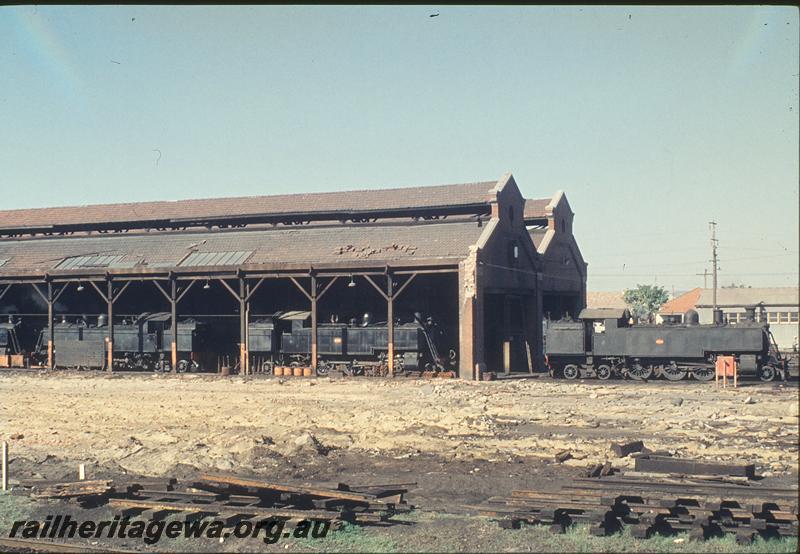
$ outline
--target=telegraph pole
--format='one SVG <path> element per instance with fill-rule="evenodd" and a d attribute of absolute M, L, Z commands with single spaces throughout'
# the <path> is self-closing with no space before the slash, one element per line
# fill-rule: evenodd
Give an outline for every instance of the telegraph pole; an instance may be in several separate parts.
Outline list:
<path fill-rule="evenodd" d="M 713 295 L 712 299 L 714 314 L 718 308 L 717 301 L 717 251 L 718 241 L 716 238 L 716 224 L 715 220 L 710 222 L 712 253 L 712 264 L 713 262 L 712 271 Z"/>
<path fill-rule="evenodd" d="M 694 274 L 697 275 L 702 275 L 704 278 L 704 284 L 703 288 L 705 289 L 709 288 L 707 286 L 707 282 L 708 272 L 707 268 L 705 268 L 703 273 Z"/>

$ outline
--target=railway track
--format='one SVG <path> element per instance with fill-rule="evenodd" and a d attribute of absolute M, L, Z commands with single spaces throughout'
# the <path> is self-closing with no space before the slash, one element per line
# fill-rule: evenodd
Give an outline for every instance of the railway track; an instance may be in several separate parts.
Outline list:
<path fill-rule="evenodd" d="M 513 490 L 509 496 L 490 497 L 484 504 L 467 507 L 483 515 L 495 519 L 502 528 L 517 529 L 523 524 L 548 525 L 552 532 L 563 533 L 569 526 L 580 523 L 589 524 L 591 535 L 608 536 L 627 528 L 635 538 L 648 538 L 654 535 L 673 535 L 680 532 L 688 532 L 691 539 L 700 540 L 732 534 L 740 544 L 748 544 L 756 537 L 796 537 L 798 533 L 798 489 L 763 487 L 751 483 L 731 484 L 681 478 L 676 479 L 662 478 L 649 479 L 622 477 L 580 478 L 556 491 L 534 490 Z"/>
<path fill-rule="evenodd" d="M 33 553 L 46 553 L 50 552 L 55 553 L 70 553 L 101 552 L 115 554 L 131 553 L 136 551 L 128 550 L 114 549 L 107 547 L 101 547 L 84 544 L 72 544 L 55 542 L 43 539 L 0 538 L 0 549 L 4 552 Z"/>

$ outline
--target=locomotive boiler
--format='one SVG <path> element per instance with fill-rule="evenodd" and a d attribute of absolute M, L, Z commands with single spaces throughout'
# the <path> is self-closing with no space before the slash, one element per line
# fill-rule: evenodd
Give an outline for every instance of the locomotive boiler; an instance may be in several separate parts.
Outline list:
<path fill-rule="evenodd" d="M 386 375 L 388 371 L 388 327 L 386 322 L 373 322 L 371 314 L 365 313 L 360 320 L 351 319 L 346 323 L 340 323 L 335 315 L 330 322 L 319 324 L 317 330 L 317 374 L 324 375 L 335 369 L 350 375 Z M 248 348 L 253 366 L 268 372 L 276 365 L 310 365 L 311 343 L 310 311 L 277 312 L 270 317 L 251 322 L 248 326 Z M 413 321 L 404 322 L 396 321 L 394 328 L 394 372 L 401 373 L 408 371 L 440 371 L 454 368 L 455 352 L 449 349 L 449 357 L 443 357 L 439 351 L 445 347 L 445 333 L 431 318 L 424 319 L 420 314 L 415 314 Z"/>
<path fill-rule="evenodd" d="M 660 377 L 669 380 L 675 381 L 690 377 L 703 382 L 715 377 L 715 363 L 718 356 L 734 356 L 737 362 L 740 374 L 754 376 L 763 381 L 771 381 L 777 377 L 786 379 L 786 368 L 767 324 L 755 322 L 753 307 L 747 310 L 747 321 L 734 325 L 722 324 L 700 325 L 696 323 L 697 313 L 689 314 L 689 323 L 672 325 L 629 325 L 630 314 L 625 310 L 584 309 L 577 321 L 565 320 L 550 323 L 545 334 L 545 347 L 546 361 L 552 375 L 569 379 L 584 377 L 594 377 L 605 380 L 617 376 L 640 380 Z"/>

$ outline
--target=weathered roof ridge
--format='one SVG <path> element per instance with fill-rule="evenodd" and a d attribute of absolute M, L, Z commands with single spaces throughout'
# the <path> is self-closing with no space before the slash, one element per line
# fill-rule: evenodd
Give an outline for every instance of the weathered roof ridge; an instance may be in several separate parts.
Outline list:
<path fill-rule="evenodd" d="M 293 223 L 317 220 L 363 221 L 367 218 L 406 217 L 433 217 L 450 214 L 485 213 L 496 196 L 494 190 L 499 181 L 485 181 L 471 183 L 379 189 L 288 194 L 86 205 L 58 207 L 17 209 L 0 211 L 0 234 L 11 235 L 42 233 L 59 233 L 90 230 L 120 231 L 135 228 L 167 228 L 176 229 L 186 226 L 246 225 L 256 223 Z"/>
<path fill-rule="evenodd" d="M 258 200 L 278 200 L 314 197 L 318 198 L 351 195 L 370 195 L 374 193 L 382 194 L 417 192 L 425 191 L 430 193 L 443 189 L 464 189 L 470 196 L 469 201 L 477 200 L 477 195 L 473 195 L 474 190 L 466 191 L 467 188 L 474 188 L 485 194 L 481 201 L 488 203 L 490 192 L 496 185 L 498 181 L 477 181 L 468 183 L 382 188 L 360 189 L 354 189 L 342 191 L 325 191 L 306 193 L 255 195 L 177 199 L 173 200 L 159 200 L 132 202 L 125 202 L 90 204 L 79 204 L 63 206 L 20 208 L 5 210 L 0 210 L 0 225 L 6 215 L 24 212 L 47 212 L 55 210 L 76 210 L 127 207 L 173 206 L 194 203 L 225 203 L 234 201 L 239 202 Z M 452 205 L 459 205 L 464 201 L 454 201 Z"/>

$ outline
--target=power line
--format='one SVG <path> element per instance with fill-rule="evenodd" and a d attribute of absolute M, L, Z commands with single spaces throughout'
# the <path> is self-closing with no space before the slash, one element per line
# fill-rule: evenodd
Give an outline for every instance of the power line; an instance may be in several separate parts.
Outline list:
<path fill-rule="evenodd" d="M 654 268 L 691 265 L 707 263 L 710 260 L 693 260 L 695 261 L 679 262 L 666 262 L 655 264 L 638 264 L 634 267 L 641 268 Z M 726 262 L 744 261 L 766 259 L 794 255 L 785 253 L 783 254 L 776 254 L 764 256 L 755 256 L 736 258 L 726 258 Z M 619 263 L 614 265 L 593 266 L 601 269 L 606 268 L 613 268 L 618 267 Z"/>
<path fill-rule="evenodd" d="M 740 273 L 726 273 L 726 277 L 755 276 L 775 276 L 796 275 L 800 275 L 798 272 L 760 272 L 756 273 L 750 272 Z M 649 277 L 655 274 L 651 272 L 647 273 L 595 273 L 590 271 L 588 274 L 589 278 L 598 276 L 609 277 Z M 667 273 L 659 272 L 658 276 L 694 276 L 703 275 L 703 273 Z"/>

